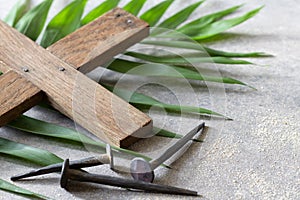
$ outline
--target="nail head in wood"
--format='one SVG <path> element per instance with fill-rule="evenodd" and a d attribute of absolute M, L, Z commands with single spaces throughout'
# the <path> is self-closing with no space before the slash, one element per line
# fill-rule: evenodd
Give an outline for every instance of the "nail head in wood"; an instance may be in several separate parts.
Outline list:
<path fill-rule="evenodd" d="M 29 71 L 28 67 L 22 67 L 22 70 L 25 72 L 29 72 Z"/>
<path fill-rule="evenodd" d="M 59 67 L 59 71 L 65 71 L 65 68 L 63 67 Z"/>

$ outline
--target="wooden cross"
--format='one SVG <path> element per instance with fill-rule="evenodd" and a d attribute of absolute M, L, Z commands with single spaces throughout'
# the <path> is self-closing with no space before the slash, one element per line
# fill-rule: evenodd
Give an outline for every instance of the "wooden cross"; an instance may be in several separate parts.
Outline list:
<path fill-rule="evenodd" d="M 24 112 L 41 102 L 45 96 L 52 106 L 101 139 L 117 146 L 126 147 L 136 141 L 141 135 L 149 133 L 152 129 L 152 121 L 149 117 L 84 75 L 84 74 L 109 61 L 116 55 L 123 52 L 130 46 L 138 42 L 149 35 L 149 28 L 148 24 L 119 8 L 116 8 L 94 21 L 75 32 L 62 39 L 46 49 L 41 47 L 14 29 L 0 21 L 0 70 L 4 73 L 0 78 L 0 89 L 1 93 L 0 100 L 0 127 L 13 120 Z"/>

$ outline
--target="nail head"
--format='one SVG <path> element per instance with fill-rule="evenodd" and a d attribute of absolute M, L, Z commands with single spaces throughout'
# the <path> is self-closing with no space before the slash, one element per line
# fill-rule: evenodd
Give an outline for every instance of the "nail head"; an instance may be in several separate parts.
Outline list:
<path fill-rule="evenodd" d="M 154 179 L 154 171 L 152 170 L 150 165 L 149 162 L 148 162 L 142 158 L 137 158 L 139 157 L 135 158 L 131 161 L 130 170 L 132 176 L 134 180 L 142 181 L 152 183 Z"/>
<path fill-rule="evenodd" d="M 59 67 L 59 71 L 65 71 L 65 68 L 63 67 Z"/>
<path fill-rule="evenodd" d="M 22 70 L 25 72 L 29 72 L 29 69 L 26 67 L 22 67 Z"/>
<path fill-rule="evenodd" d="M 61 173 L 60 186 L 65 189 L 67 188 L 69 176 L 68 172 L 69 168 L 69 159 L 66 159 L 63 164 Z"/>

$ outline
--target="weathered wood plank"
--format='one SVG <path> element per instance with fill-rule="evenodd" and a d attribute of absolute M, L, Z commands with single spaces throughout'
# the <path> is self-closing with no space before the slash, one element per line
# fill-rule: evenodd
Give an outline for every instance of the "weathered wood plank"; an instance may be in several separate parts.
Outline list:
<path fill-rule="evenodd" d="M 8 66 L 4 63 L 0 61 L 0 72 L 5 73 L 6 73 L 12 69 L 8 68 L 10 67 Z"/>
<path fill-rule="evenodd" d="M 0 44 L 0 60 L 4 63 L 12 68 L 16 72 L 37 86 L 46 93 L 51 104 L 61 112 L 68 116 L 101 139 L 119 146 L 125 146 L 130 145 L 125 141 L 132 141 L 132 135 L 139 133 L 148 133 L 152 128 L 152 122 L 150 118 L 121 99 L 114 95 L 98 84 L 91 80 L 68 64 L 59 59 L 55 56 L 36 44 L 26 37 L 0 21 L 0 33 L 1 37 Z M 24 72 L 23 67 L 28 67 L 29 72 Z M 64 71 L 60 71 L 59 68 L 64 68 Z"/>
<path fill-rule="evenodd" d="M 149 29 L 148 24 L 125 11 L 119 8 L 115 8 L 115 9 L 107 13 L 101 17 L 78 30 L 75 34 L 71 34 L 60 40 L 60 41 L 48 48 L 48 50 L 61 59 L 74 66 L 81 72 L 86 73 L 101 65 L 106 63 L 112 59 L 116 55 L 123 52 L 129 47 L 146 37 L 149 33 Z"/>
<path fill-rule="evenodd" d="M 0 122 L 0 126 L 3 126 L 20 115 L 18 114 L 25 112 L 30 108 L 36 105 L 35 102 L 40 102 L 43 98 L 43 94 L 40 89 L 35 86 L 17 73 L 13 71 L 10 71 L 0 76 L 0 90 L 2 94 L 0 96 L 0 117 L 1 115 Z"/>

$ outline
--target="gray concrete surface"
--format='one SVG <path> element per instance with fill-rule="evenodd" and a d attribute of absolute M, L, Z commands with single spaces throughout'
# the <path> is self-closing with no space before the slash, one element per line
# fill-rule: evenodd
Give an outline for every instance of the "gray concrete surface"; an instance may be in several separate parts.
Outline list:
<path fill-rule="evenodd" d="M 262 51 L 275 55 L 275 58 L 255 59 L 250 60 L 258 64 L 257 66 L 217 66 L 222 74 L 234 77 L 250 84 L 258 89 L 257 91 L 237 86 L 225 86 L 225 94 L 222 86 L 218 86 L 211 91 L 210 95 L 215 103 L 211 105 L 205 97 L 199 104 L 220 111 L 233 118 L 233 122 L 213 119 L 205 120 L 210 127 L 203 144 L 193 144 L 189 150 L 178 160 L 173 165 L 173 170 L 158 169 L 156 183 L 167 184 L 196 190 L 206 199 L 300 199 L 300 127 L 299 123 L 300 117 L 300 80 L 299 60 L 300 47 L 299 43 L 300 37 L 299 14 L 300 6 L 296 0 L 274 1 L 263 0 L 263 1 L 254 0 L 246 4 L 242 10 L 246 11 L 261 5 L 266 5 L 262 12 L 248 22 L 230 30 L 220 39 L 216 42 L 210 42 L 211 46 L 224 50 L 239 51 Z M 72 183 L 70 192 L 61 189 L 58 184 L 58 175 L 54 174 L 44 177 L 16 183 L 20 186 L 48 196 L 54 199 L 182 199 L 194 199 L 190 197 L 183 197 L 155 194 L 147 194 L 103 186 Z M 74 159 L 89 156 L 91 153 L 85 149 L 74 145 L 34 136 L 5 127 L 0 129 L 1 137 L 9 138 L 13 140 L 49 150 L 64 158 Z M 172 115 L 162 118 L 154 109 L 151 113 L 156 123 L 174 131 L 184 133 L 191 129 L 198 120 L 196 116 L 190 115 L 180 117 Z M 163 149 L 165 144 L 169 145 L 174 141 L 158 138 L 154 138 L 141 141 L 131 147 L 135 150 L 153 156 L 157 155 Z M 10 157 L 1 156 L 1 178 L 7 180 L 12 175 L 29 170 L 36 166 L 26 165 Z M 192 17 L 198 16 L 202 14 L 245 2 L 232 0 L 226 1 L 212 0 L 206 2 Z M 72 126 L 72 122 L 59 115 L 36 108 L 28 112 L 28 114 L 50 121 Z M 170 101 L 170 91 L 164 90 L 157 92 L 154 87 L 143 87 L 143 91 L 160 97 L 160 99 Z M 185 103 L 192 105 L 197 103 L 192 95 L 178 88 L 178 96 L 183 97 Z M 4 16 L 15 0 L 8 1 L 0 0 L 0 18 Z M 89 169 L 93 172 L 121 176 L 110 171 L 107 166 Z M 178 0 L 171 9 L 169 14 L 194 1 L 188 1 Z M 22 199 L 24 198 L 0 191 L 0 199 Z M 62 1 L 54 1 L 58 4 L 55 8 L 63 5 Z M 89 1 L 89 7 L 98 2 Z M 52 16 L 58 10 L 54 9 L 50 12 Z M 196 90 L 202 98 L 201 88 Z M 118 163 L 129 163 L 125 160 Z"/>

